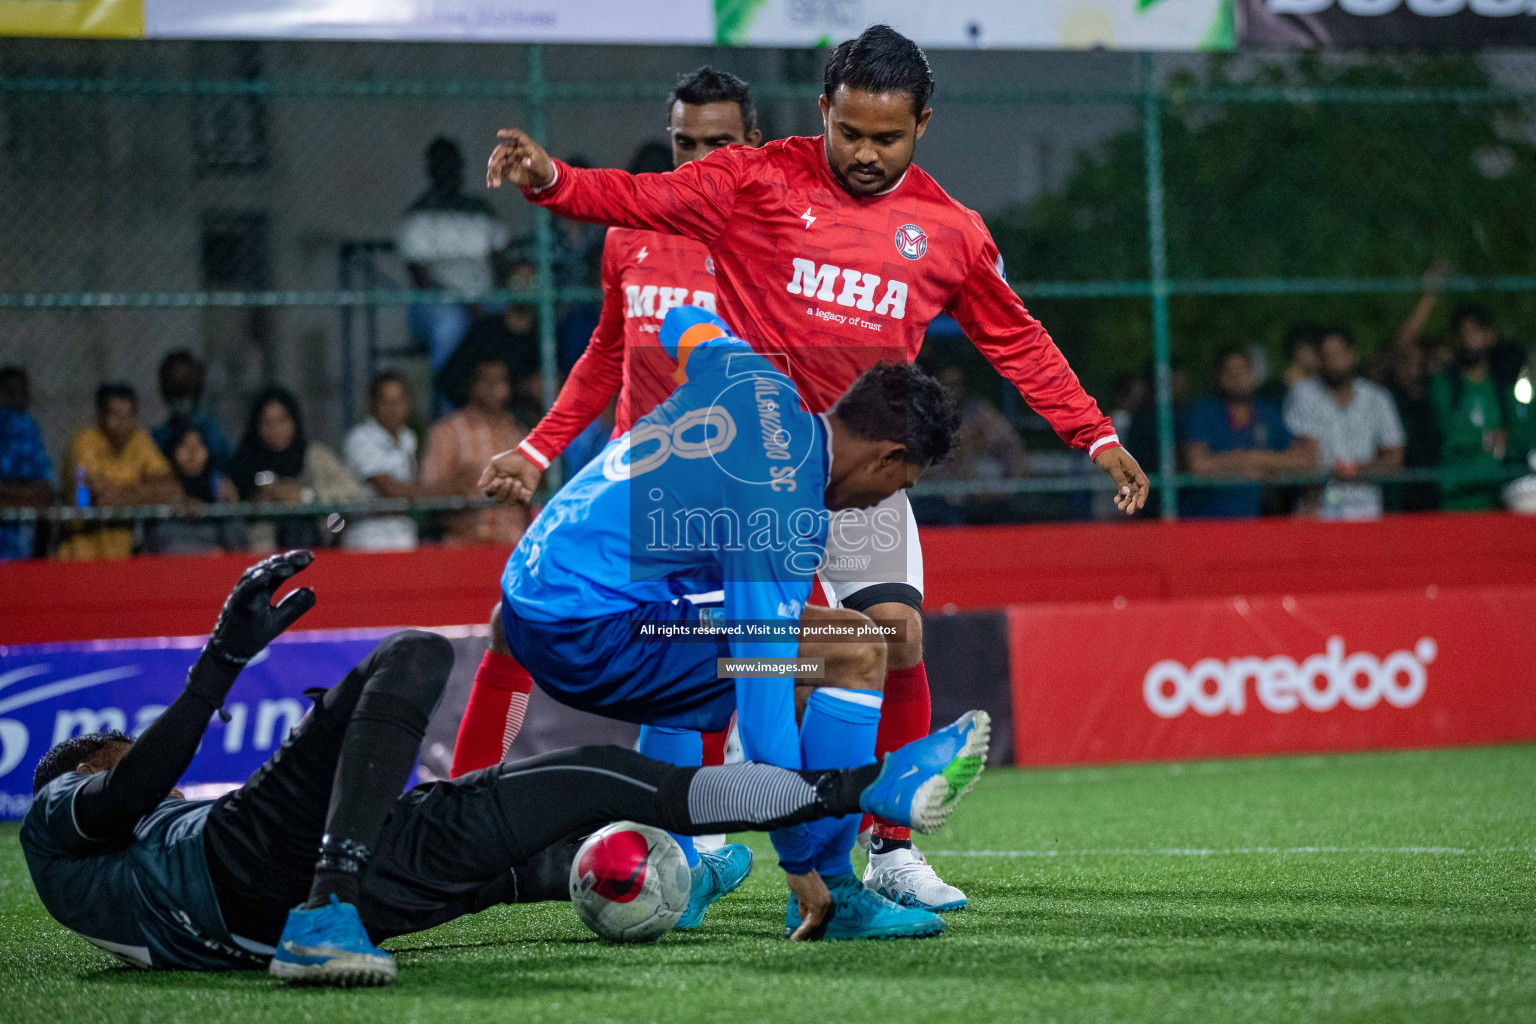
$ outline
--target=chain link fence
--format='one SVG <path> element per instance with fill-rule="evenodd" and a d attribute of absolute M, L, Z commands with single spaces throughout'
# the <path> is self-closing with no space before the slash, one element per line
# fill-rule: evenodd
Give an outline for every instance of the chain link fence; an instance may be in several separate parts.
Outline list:
<path fill-rule="evenodd" d="M 643 144 L 663 141 L 664 98 L 675 75 L 709 61 L 753 82 L 769 137 L 817 133 L 821 52 L 771 50 L 291 43 L 76 43 L 0 40 L 0 364 L 20 364 L 31 377 L 33 411 L 56 465 L 70 431 L 90 421 L 97 384 L 122 379 L 136 386 L 146 426 L 162 419 L 154 371 L 165 352 L 188 348 L 208 365 L 206 405 L 237 439 L 252 395 L 274 381 L 297 392 L 312 434 L 334 444 L 364 413 L 366 382 L 378 367 L 400 367 L 416 381 L 421 426 L 430 418 L 429 355 L 411 308 L 466 303 L 491 312 L 511 302 L 534 307 L 544 402 L 553 395 L 596 281 L 569 252 L 592 241 L 505 192 L 486 195 L 477 178 L 498 127 L 529 126 L 558 155 L 622 167 Z M 1536 171 L 1532 59 L 1201 57 L 936 51 L 936 112 L 919 159 L 958 199 L 984 212 L 1007 260 L 1010 278 L 1106 408 L 1133 422 L 1134 452 L 1154 475 L 1165 516 L 1193 480 L 1179 470 L 1176 425 L 1190 396 L 1208 391 L 1216 353 L 1232 345 L 1255 352 L 1276 381 L 1286 368 L 1285 333 L 1297 323 L 1344 323 L 1356 333 L 1365 369 L 1391 380 L 1391 354 L 1432 263 L 1448 264 L 1420 339 L 1433 368 L 1454 353 L 1447 316 L 1462 298 L 1489 306 L 1509 340 L 1523 341 L 1536 323 L 1536 220 L 1528 212 Z M 1024 476 L 987 464 L 968 476 L 924 485 L 940 521 L 1104 516 L 1106 484 L 1082 457 L 1066 452 L 957 334 L 937 326 L 926 351 L 1021 431 L 1030 459 Z M 402 212 L 425 187 L 424 150 L 438 136 L 457 141 L 466 161 L 465 195 L 489 202 L 527 275 L 505 273 L 473 295 L 419 290 L 395 245 Z M 1511 442 L 1503 458 L 1465 470 L 1494 485 L 1523 472 Z M 44 511 L 43 518 L 176 515 L 164 509 Z M 1400 484 L 1439 480 L 1438 465 L 1410 465 Z M 1270 485 L 1317 483 L 1323 478 L 1299 472 Z"/>

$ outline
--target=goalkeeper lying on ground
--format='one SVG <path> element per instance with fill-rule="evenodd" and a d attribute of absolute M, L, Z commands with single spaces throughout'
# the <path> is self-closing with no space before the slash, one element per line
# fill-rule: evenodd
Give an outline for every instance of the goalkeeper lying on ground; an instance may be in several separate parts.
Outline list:
<path fill-rule="evenodd" d="M 329 691 L 311 691 L 316 707 L 266 764 L 239 789 L 215 801 L 187 801 L 174 790 L 242 667 L 315 603 L 306 587 L 271 605 L 276 589 L 313 560 L 308 551 L 271 556 L 246 572 L 233 590 L 181 694 L 136 741 L 120 733 L 86 735 L 58 743 L 40 762 L 20 838 L 33 881 L 46 908 L 63 925 L 137 966 L 188 969 L 261 968 L 287 980 L 337 984 L 386 984 L 396 976 L 394 960 L 372 944 L 390 936 L 425 929 L 496 904 L 565 898 L 573 839 L 613 820 L 632 820 L 686 834 L 774 828 L 861 811 L 937 827 L 966 787 L 920 785 L 938 776 L 974 778 L 985 755 L 985 718 L 980 712 L 886 757 L 885 763 L 838 771 L 794 771 L 758 764 L 705 768 L 673 767 L 618 747 L 581 747 L 402 791 L 452 665 L 452 648 L 440 635 L 412 630 L 391 635 Z"/>

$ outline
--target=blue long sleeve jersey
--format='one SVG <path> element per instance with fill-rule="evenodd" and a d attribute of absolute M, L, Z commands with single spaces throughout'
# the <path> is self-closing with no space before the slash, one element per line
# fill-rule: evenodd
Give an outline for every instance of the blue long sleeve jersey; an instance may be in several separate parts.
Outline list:
<path fill-rule="evenodd" d="M 589 619 L 623 613 L 639 606 L 722 589 L 727 622 L 798 621 L 826 542 L 828 516 L 824 496 L 830 463 L 829 432 L 824 417 L 804 411 L 794 383 L 772 362 L 732 335 L 722 319 L 698 307 L 680 307 L 667 314 L 660 332 L 661 345 L 679 361 L 678 389 L 627 433 L 609 442 L 543 509 L 508 560 L 502 589 L 521 616 L 549 622 Z M 791 679 L 753 678 L 736 681 L 738 726 L 746 758 L 792 768 L 801 764 Z M 795 657 L 795 639 L 759 639 L 746 635 L 728 638 L 733 657 Z"/>

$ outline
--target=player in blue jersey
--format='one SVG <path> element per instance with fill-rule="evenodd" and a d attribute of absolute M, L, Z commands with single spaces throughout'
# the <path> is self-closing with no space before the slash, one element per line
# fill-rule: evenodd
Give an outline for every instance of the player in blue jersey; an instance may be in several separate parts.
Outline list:
<path fill-rule="evenodd" d="M 551 697 L 575 707 L 683 735 L 726 728 L 734 710 L 746 758 L 790 768 L 840 768 L 872 762 L 885 674 L 885 639 L 861 611 L 807 607 L 814 574 L 824 554 L 830 512 L 873 506 L 908 486 L 950 450 L 959 417 L 937 382 L 911 365 L 882 363 L 866 371 L 825 415 L 805 412 L 792 379 L 703 309 L 683 306 L 668 313 L 659 332 L 662 345 L 677 361 L 677 391 L 589 462 L 544 508 L 511 556 L 503 576 L 502 628 L 512 652 Z M 773 839 L 792 892 L 785 934 L 825 932 L 827 938 L 887 938 L 938 934 L 944 922 L 929 911 L 899 906 L 862 886 L 850 863 L 857 818 L 775 831 Z M 751 864 L 744 847 L 727 847 L 720 861 L 699 854 L 690 917 L 695 924 L 709 903 L 742 882 Z M 716 661 L 722 659 L 823 661 L 824 677 L 811 679 L 793 665 L 738 679 L 725 676 Z M 723 588 L 724 608 L 718 620 L 702 615 L 692 597 Z M 515 485 L 492 465 L 480 483 L 489 494 Z M 697 634 L 701 617 L 720 622 L 717 632 Z M 803 715 L 796 725 L 798 683 Z"/>
<path fill-rule="evenodd" d="M 757 763 L 708 768 L 670 766 L 616 746 L 566 750 L 400 791 L 416 762 L 419 742 L 453 665 L 453 649 L 441 636 L 413 630 L 393 634 L 329 691 L 310 691 L 317 705 L 271 759 L 241 787 L 215 801 L 185 800 L 174 788 L 243 667 L 315 603 L 313 592 L 301 588 L 273 606 L 275 591 L 311 562 L 309 552 L 287 552 L 252 567 L 236 585 L 182 692 L 137 739 L 115 732 L 69 738 L 51 748 L 35 769 L 33 801 L 20 829 L 20 843 L 38 896 L 55 920 L 138 967 L 199 970 L 260 969 L 293 983 L 384 985 L 396 977 L 395 960 L 373 944 L 501 903 L 567 899 L 574 837 L 614 820 L 634 820 L 688 834 L 780 827 L 858 812 L 879 813 L 928 832 L 939 827 L 979 774 L 986 753 L 987 719 L 980 711 L 873 764 L 835 771 L 793 771 Z"/>

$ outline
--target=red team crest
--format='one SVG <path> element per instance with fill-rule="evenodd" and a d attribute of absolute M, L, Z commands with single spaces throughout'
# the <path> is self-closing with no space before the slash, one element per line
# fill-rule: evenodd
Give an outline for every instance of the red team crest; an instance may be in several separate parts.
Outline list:
<path fill-rule="evenodd" d="M 897 229 L 895 236 L 895 245 L 899 253 L 908 260 L 918 260 L 927 252 L 928 238 L 925 232 L 915 224 L 906 224 Z"/>

